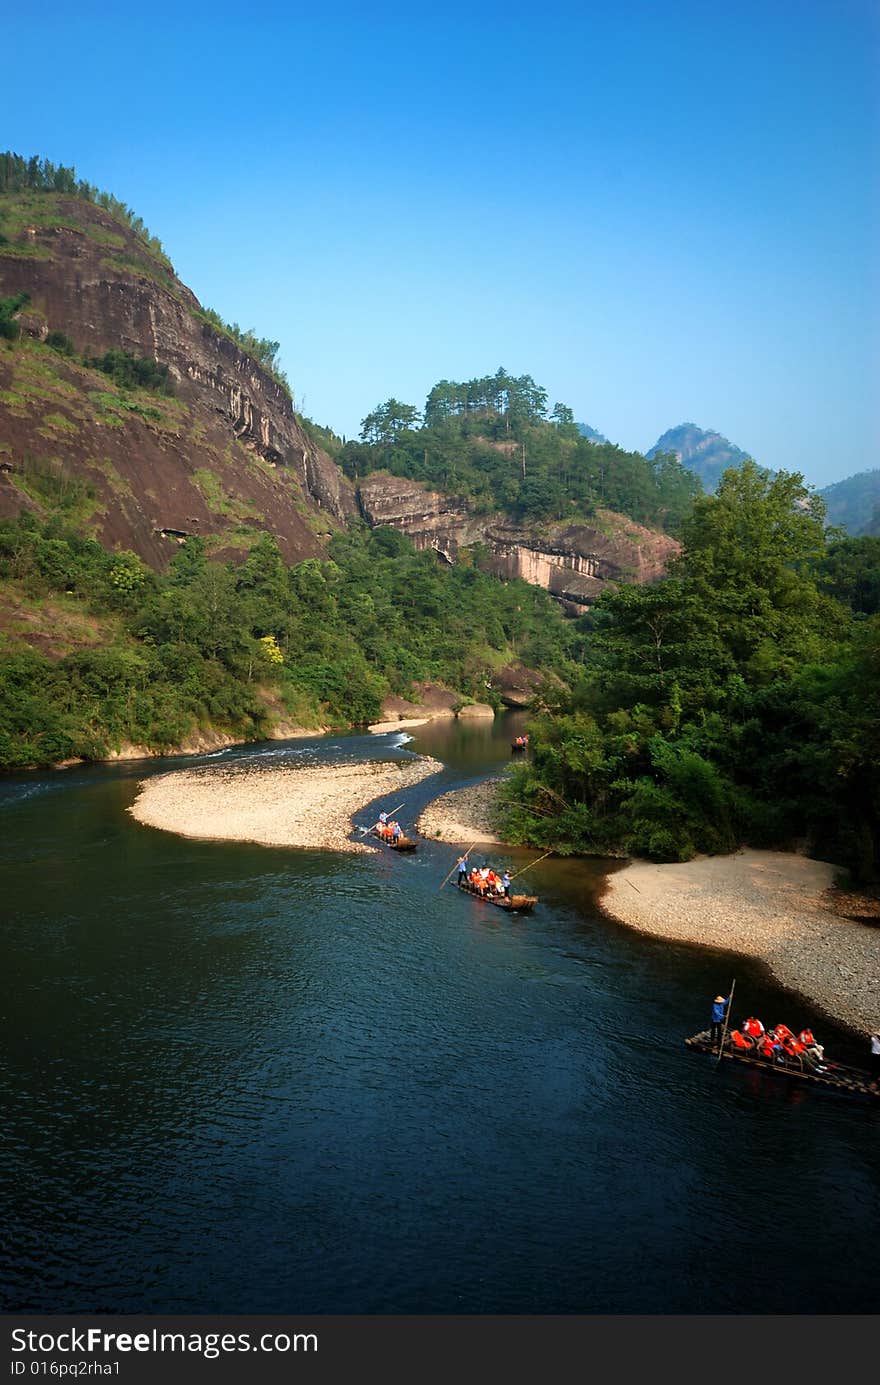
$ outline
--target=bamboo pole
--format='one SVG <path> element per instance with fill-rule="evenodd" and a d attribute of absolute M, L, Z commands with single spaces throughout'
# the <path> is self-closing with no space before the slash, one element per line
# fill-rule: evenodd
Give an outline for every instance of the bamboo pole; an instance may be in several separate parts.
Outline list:
<path fill-rule="evenodd" d="M 373 830 L 373 824 L 359 829 L 361 836 Z M 394 812 L 398 812 L 403 805 L 403 801 L 401 804 L 387 813 L 387 817 L 390 818 Z"/>
<path fill-rule="evenodd" d="M 511 877 L 511 882 L 533 866 L 553 854 L 554 849 L 551 850 L 527 865 Z"/>
<path fill-rule="evenodd" d="M 728 1004 L 726 1008 L 725 1019 L 721 1039 L 716 1067 L 720 1065 L 721 1058 L 723 1054 L 723 1049 L 730 1016 L 736 981 L 734 977 L 732 982 L 730 992 Z"/>
<path fill-rule="evenodd" d="M 445 878 L 440 887 L 438 887 L 438 891 L 445 887 L 458 865 L 458 857 L 455 864 Z M 464 854 L 464 859 L 467 859 L 467 857 L 474 848 L 478 844 L 480 839 L 477 839 L 468 849 Z"/>

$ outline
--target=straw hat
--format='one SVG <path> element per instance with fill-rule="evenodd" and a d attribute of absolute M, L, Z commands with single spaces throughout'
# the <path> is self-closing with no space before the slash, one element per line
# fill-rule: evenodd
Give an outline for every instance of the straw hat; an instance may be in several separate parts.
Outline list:
<path fill-rule="evenodd" d="M 725 1001 L 725 997 L 719 995 L 715 997 L 715 1003 L 722 1003 Z"/>

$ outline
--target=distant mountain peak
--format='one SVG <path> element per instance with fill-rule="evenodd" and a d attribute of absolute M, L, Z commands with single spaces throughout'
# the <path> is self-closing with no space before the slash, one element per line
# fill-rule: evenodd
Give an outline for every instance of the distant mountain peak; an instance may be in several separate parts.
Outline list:
<path fill-rule="evenodd" d="M 827 523 L 845 528 L 852 536 L 867 535 L 880 535 L 880 469 L 871 469 L 845 478 L 822 489 L 818 493 L 825 502 Z"/>
<path fill-rule="evenodd" d="M 591 442 L 602 444 L 608 443 L 609 439 L 586 423 L 580 422 L 576 425 L 582 437 Z"/>
<path fill-rule="evenodd" d="M 675 453 L 682 465 L 699 477 L 707 491 L 714 491 L 724 471 L 731 467 L 741 466 L 751 456 L 718 432 L 701 428 L 693 422 L 684 422 L 665 432 L 645 454 L 648 460 L 661 453 Z"/>

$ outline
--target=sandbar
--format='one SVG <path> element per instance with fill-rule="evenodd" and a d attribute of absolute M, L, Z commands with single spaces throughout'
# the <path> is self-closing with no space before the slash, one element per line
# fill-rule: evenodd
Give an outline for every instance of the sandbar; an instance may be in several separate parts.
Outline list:
<path fill-rule="evenodd" d="M 841 913 L 832 886 L 840 868 L 792 853 L 743 849 L 728 856 L 704 857 L 684 863 L 658 865 L 635 860 L 609 877 L 600 904 L 615 920 L 657 937 L 727 950 L 761 960 L 782 985 L 803 995 L 832 1018 L 865 1035 L 880 1026 L 880 920 L 855 920 Z M 769 1024 L 789 1016 L 766 1016 Z M 723 977 L 719 976 L 719 990 L 725 989 Z"/>
<path fill-rule="evenodd" d="M 864 896 L 847 896 L 833 888 L 839 867 L 792 853 L 744 849 L 727 856 L 701 857 L 689 862 L 661 865 L 634 860 L 607 878 L 601 899 L 602 911 L 618 922 L 663 939 L 718 949 L 760 960 L 783 987 L 799 993 L 836 1022 L 863 1034 L 880 1030 L 880 905 Z M 432 802 L 419 818 L 419 832 L 452 843 L 501 842 L 493 829 L 493 809 L 499 785 L 498 779 L 443 795 Z M 725 987 L 726 978 L 719 977 L 719 990 Z"/>
<path fill-rule="evenodd" d="M 405 731 L 410 727 L 416 727 L 427 723 L 434 718 L 426 717 L 409 718 L 381 721 L 368 725 L 368 731 L 374 734 L 384 734 L 390 732 Z"/>
<path fill-rule="evenodd" d="M 421 835 L 456 844 L 474 843 L 501 844 L 501 839 L 494 830 L 492 814 L 499 783 L 498 779 L 489 779 L 477 785 L 451 791 L 432 801 L 420 816 L 417 826 Z"/>
<path fill-rule="evenodd" d="M 363 843 L 349 839 L 352 815 L 374 799 L 389 797 L 388 807 L 395 810 L 402 792 L 443 768 L 441 763 L 424 755 L 413 760 L 353 763 L 340 765 L 242 766 L 207 767 L 166 773 L 141 782 L 136 800 L 128 810 L 140 823 L 191 838 L 252 842 L 265 845 L 353 852 L 369 851 Z M 395 815 L 405 822 L 405 808 Z"/>

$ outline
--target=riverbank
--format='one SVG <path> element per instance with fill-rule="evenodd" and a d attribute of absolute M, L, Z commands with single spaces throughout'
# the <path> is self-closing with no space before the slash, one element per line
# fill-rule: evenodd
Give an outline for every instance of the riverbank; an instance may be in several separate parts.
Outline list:
<path fill-rule="evenodd" d="M 844 895 L 833 888 L 837 867 L 791 853 L 743 850 L 734 854 L 666 865 L 634 861 L 608 877 L 600 902 L 604 912 L 618 922 L 660 938 L 739 953 L 763 962 L 782 986 L 798 992 L 844 1026 L 863 1033 L 880 1030 L 880 918 L 864 897 Z M 492 824 L 499 779 L 490 779 L 479 785 L 445 794 L 429 805 L 417 823 L 420 833 L 458 845 L 471 842 L 502 843 Z"/>
<path fill-rule="evenodd" d="M 833 1019 L 863 1034 L 880 1028 L 880 929 L 876 922 L 852 920 L 840 911 L 839 900 L 832 888 L 837 868 L 830 864 L 787 853 L 744 849 L 729 856 L 702 858 L 679 864 L 659 865 L 636 861 L 609 877 L 600 904 L 611 918 L 655 937 L 723 949 L 763 961 L 780 984 L 805 996 Z M 763 1017 L 770 1023 L 789 1016 Z"/>
<path fill-rule="evenodd" d="M 474 843 L 501 844 L 501 839 L 494 830 L 493 815 L 499 780 L 492 778 L 477 785 L 451 791 L 435 799 L 423 812 L 417 822 L 417 829 L 421 835 L 457 844 Z"/>
<path fill-rule="evenodd" d="M 128 812 L 142 824 L 193 838 L 253 842 L 265 845 L 353 852 L 370 850 L 360 842 L 349 840 L 352 815 L 375 798 L 397 795 L 443 768 L 441 764 L 427 756 L 414 760 L 336 765 L 289 766 L 270 768 L 247 766 L 211 767 L 173 772 L 145 780 Z"/>

